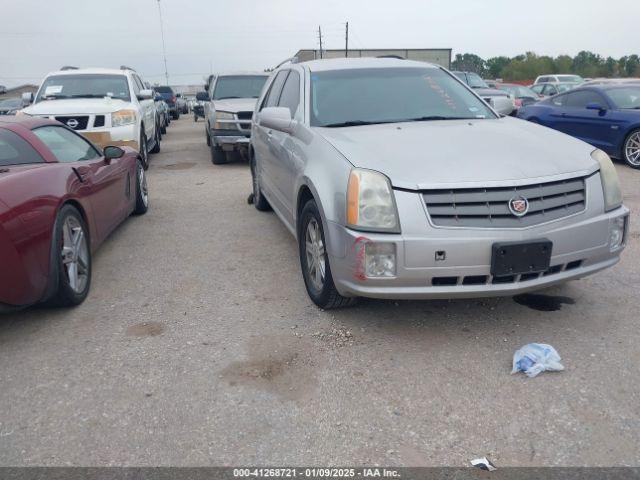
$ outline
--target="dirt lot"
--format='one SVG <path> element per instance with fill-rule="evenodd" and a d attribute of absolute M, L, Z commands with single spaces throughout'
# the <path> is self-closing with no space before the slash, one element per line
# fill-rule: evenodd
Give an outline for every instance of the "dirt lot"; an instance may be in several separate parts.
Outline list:
<path fill-rule="evenodd" d="M 251 178 L 246 164 L 211 165 L 202 125 L 185 116 L 172 124 L 149 171 L 151 206 L 147 216 L 127 220 L 95 256 L 92 291 L 83 306 L 70 310 L 33 309 L 0 317 L 0 465 L 363 465 L 468 465 L 469 459 L 486 455 L 500 466 L 557 465 L 636 465 L 640 462 L 639 299 L 640 273 L 640 172 L 618 165 L 627 204 L 632 210 L 632 231 L 621 264 L 595 276 L 541 292 L 538 297 L 422 302 L 363 301 L 357 308 L 332 312 L 319 311 L 308 299 L 300 275 L 295 241 L 273 213 L 260 213 L 247 203 Z M 535 379 L 509 375 L 513 351 L 532 340 L 555 345 L 567 371 L 544 374 Z"/>

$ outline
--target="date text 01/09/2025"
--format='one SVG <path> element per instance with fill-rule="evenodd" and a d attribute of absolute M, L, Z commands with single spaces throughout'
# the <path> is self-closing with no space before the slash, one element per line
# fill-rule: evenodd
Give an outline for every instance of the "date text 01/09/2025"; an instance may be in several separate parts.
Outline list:
<path fill-rule="evenodd" d="M 288 467 L 290 468 L 237 468 L 233 469 L 233 476 L 237 478 L 247 477 L 262 478 L 307 478 L 311 479 L 320 478 L 400 478 L 401 476 L 397 470 L 384 468 L 324 468 L 320 467 L 302 468 Z"/>

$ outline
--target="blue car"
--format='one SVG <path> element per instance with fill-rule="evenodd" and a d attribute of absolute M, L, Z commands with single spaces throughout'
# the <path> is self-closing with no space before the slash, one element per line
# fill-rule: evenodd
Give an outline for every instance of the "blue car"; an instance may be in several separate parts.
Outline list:
<path fill-rule="evenodd" d="M 532 105 L 524 106 L 518 112 L 517 117 L 555 129 L 580 139 L 606 152 L 612 157 L 622 159 L 633 168 L 640 168 L 640 83 L 634 84 L 585 86 L 557 95 Z"/>

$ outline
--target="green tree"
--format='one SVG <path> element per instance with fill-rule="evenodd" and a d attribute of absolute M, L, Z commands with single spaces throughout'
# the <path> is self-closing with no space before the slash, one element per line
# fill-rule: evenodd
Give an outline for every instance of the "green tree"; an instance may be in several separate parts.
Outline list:
<path fill-rule="evenodd" d="M 463 54 L 456 54 L 455 58 L 451 65 L 453 70 L 457 70 L 464 71 L 474 72 L 481 76 L 484 76 L 486 72 L 485 62 L 482 58 L 477 55 L 469 53 Z"/>
<path fill-rule="evenodd" d="M 639 55 L 635 54 L 627 57 L 625 63 L 624 70 L 625 76 L 629 77 L 633 77 L 640 76 L 640 60 Z"/>
<path fill-rule="evenodd" d="M 487 70 L 487 75 L 491 78 L 501 78 L 504 68 L 511 62 L 510 58 L 503 56 L 489 58 L 486 62 Z"/>
<path fill-rule="evenodd" d="M 604 65 L 604 61 L 601 56 L 589 51 L 580 51 L 573 60 L 573 72 L 584 77 L 597 77 L 599 73 Z"/>
<path fill-rule="evenodd" d="M 573 58 L 568 55 L 561 55 L 555 58 L 555 62 L 554 60 L 556 73 L 573 73 Z"/>

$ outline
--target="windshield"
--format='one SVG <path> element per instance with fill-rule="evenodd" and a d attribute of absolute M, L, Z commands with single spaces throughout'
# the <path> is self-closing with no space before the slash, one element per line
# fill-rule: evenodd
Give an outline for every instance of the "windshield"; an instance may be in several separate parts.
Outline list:
<path fill-rule="evenodd" d="M 508 92 L 513 95 L 517 98 L 532 98 L 536 99 L 538 96 L 534 91 L 527 87 L 514 85 L 501 85 L 500 89 Z"/>
<path fill-rule="evenodd" d="M 311 126 L 345 126 L 372 123 L 386 123 L 408 121 L 489 118 L 497 118 L 487 106 L 450 75 L 444 71 L 436 68 L 371 68 L 319 72 L 311 74 Z"/>
<path fill-rule="evenodd" d="M 173 91 L 171 87 L 167 86 L 158 86 L 154 87 L 157 92 L 167 94 L 173 94 Z"/>
<path fill-rule="evenodd" d="M 267 76 L 258 75 L 254 76 L 244 75 L 237 75 L 235 76 L 223 76 L 218 78 L 213 95 L 213 100 L 221 100 L 231 98 L 258 98 L 261 92 L 263 86 L 266 81 Z"/>
<path fill-rule="evenodd" d="M 576 85 L 572 83 L 569 84 L 565 83 L 563 84 L 556 84 L 556 86 L 559 92 L 562 93 L 570 90 L 576 87 Z"/>
<path fill-rule="evenodd" d="M 22 100 L 19 98 L 10 98 L 8 99 L 4 99 L 0 100 L 0 109 L 12 109 L 21 108 L 22 104 Z"/>
<path fill-rule="evenodd" d="M 130 101 L 130 94 L 126 75 L 86 74 L 79 74 L 77 75 L 56 75 L 48 77 L 44 82 L 38 93 L 36 102 L 44 100 L 54 99 L 83 98 L 99 98 L 108 97 Z"/>
<path fill-rule="evenodd" d="M 606 92 L 614 104 L 616 108 L 623 109 L 640 109 L 640 86 L 632 86 L 628 87 L 609 89 Z"/>
<path fill-rule="evenodd" d="M 474 73 L 468 73 L 467 75 L 468 81 L 468 85 L 472 88 L 489 88 L 485 81 L 478 75 Z"/>

